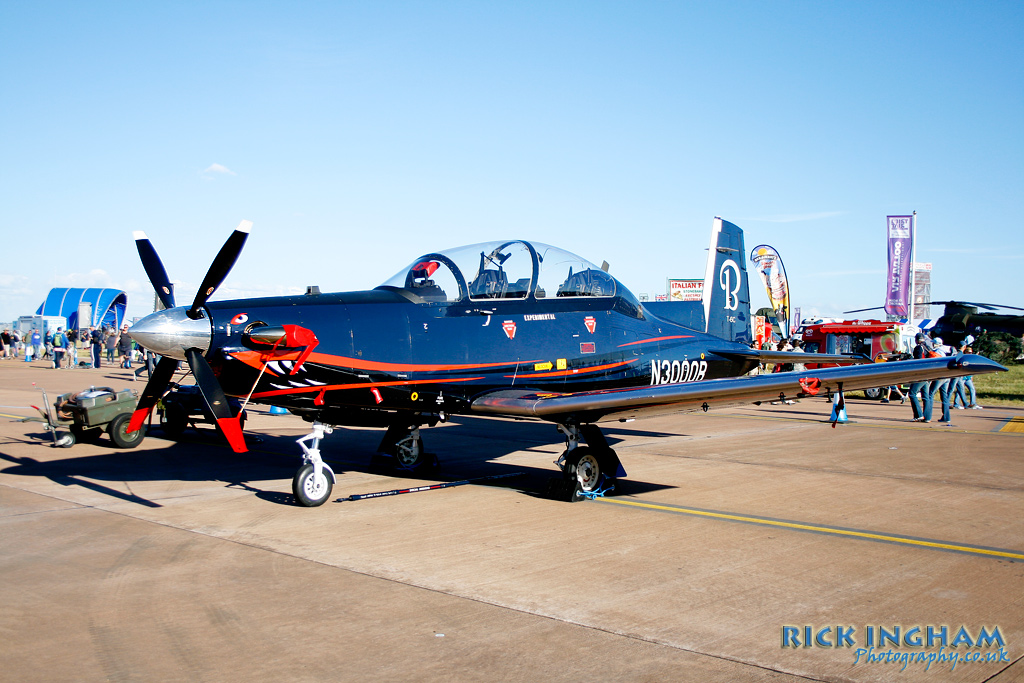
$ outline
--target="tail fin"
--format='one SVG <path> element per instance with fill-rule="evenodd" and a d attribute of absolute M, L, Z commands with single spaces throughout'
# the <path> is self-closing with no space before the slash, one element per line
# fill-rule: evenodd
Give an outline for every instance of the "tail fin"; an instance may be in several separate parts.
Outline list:
<path fill-rule="evenodd" d="M 746 266 L 746 256 L 742 230 L 736 225 L 715 216 L 713 224 L 706 271 L 703 302 L 707 333 L 731 341 L 749 344 L 752 340 L 750 309 L 750 299 Z"/>

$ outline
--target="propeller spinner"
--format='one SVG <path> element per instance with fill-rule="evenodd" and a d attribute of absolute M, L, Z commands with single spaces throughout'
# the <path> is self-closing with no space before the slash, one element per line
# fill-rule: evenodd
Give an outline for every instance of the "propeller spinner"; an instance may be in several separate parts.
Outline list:
<path fill-rule="evenodd" d="M 156 250 L 143 232 L 135 232 L 136 245 L 145 270 L 166 310 L 156 312 L 136 323 L 129 335 L 144 347 L 162 356 L 140 399 L 127 431 L 134 432 L 142 426 L 170 383 L 179 360 L 184 360 L 189 364 L 208 409 L 214 416 L 235 452 L 247 451 L 238 416 L 233 416 L 226 396 L 204 354 L 210 347 L 212 329 L 210 321 L 203 316 L 202 310 L 209 298 L 223 282 L 240 254 L 252 225 L 251 221 L 243 220 L 227 240 L 213 261 L 190 308 L 175 307 L 173 288 Z"/>

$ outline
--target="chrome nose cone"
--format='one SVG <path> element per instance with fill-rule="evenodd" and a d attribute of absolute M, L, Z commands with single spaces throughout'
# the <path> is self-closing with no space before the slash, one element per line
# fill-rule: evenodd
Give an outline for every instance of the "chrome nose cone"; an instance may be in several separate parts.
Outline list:
<path fill-rule="evenodd" d="M 180 360 L 186 360 L 184 351 L 189 348 L 197 348 L 204 352 L 209 351 L 212 335 L 211 322 L 205 318 L 193 320 L 187 316 L 185 307 L 177 307 L 156 312 L 144 318 L 131 327 L 129 335 L 143 347 L 161 356 L 166 356 Z"/>

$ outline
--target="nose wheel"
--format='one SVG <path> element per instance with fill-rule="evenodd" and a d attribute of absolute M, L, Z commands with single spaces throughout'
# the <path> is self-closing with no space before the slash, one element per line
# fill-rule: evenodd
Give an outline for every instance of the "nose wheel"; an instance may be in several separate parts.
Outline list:
<path fill-rule="evenodd" d="M 319 441 L 334 430 L 316 421 L 313 425 L 313 432 L 297 440 L 304 453 L 303 465 L 298 471 L 293 479 L 293 493 L 298 504 L 304 507 L 316 507 L 325 503 L 330 496 L 336 479 L 332 469 L 320 457 Z M 307 441 L 311 443 L 310 447 L 306 445 Z"/>
<path fill-rule="evenodd" d="M 313 464 L 307 463 L 300 468 L 293 480 L 293 493 L 299 505 L 305 507 L 318 507 L 327 501 L 333 489 L 333 482 L 323 469 L 318 473 Z"/>

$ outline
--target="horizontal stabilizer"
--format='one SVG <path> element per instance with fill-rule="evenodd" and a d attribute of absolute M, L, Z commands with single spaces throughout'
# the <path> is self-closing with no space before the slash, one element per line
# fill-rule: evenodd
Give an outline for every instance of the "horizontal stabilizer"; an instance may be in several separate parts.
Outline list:
<path fill-rule="evenodd" d="M 702 301 L 690 302 L 660 301 L 658 302 L 644 302 L 643 307 L 653 315 L 664 320 L 681 325 L 691 330 L 704 331 L 706 327 L 704 316 L 704 307 Z"/>

